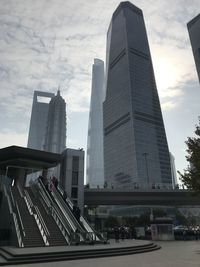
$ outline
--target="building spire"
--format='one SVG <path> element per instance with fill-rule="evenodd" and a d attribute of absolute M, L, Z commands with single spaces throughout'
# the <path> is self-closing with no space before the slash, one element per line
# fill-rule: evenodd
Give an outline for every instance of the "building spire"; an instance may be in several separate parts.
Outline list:
<path fill-rule="evenodd" d="M 60 96 L 60 86 L 59 84 L 57 92 L 57 96 Z"/>

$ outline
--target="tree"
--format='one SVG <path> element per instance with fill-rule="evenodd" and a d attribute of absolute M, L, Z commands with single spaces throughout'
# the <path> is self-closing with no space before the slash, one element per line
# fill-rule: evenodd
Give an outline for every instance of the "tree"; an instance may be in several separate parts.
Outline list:
<path fill-rule="evenodd" d="M 137 221 L 137 217 L 131 216 L 123 216 L 121 219 L 121 224 L 125 225 L 126 226 L 130 226 L 135 225 L 136 221 Z"/>
<path fill-rule="evenodd" d="M 167 215 L 166 211 L 160 208 L 155 208 L 157 209 L 153 209 L 153 214 L 155 218 L 158 217 L 163 217 L 167 216 Z"/>
<path fill-rule="evenodd" d="M 196 125 L 195 133 L 195 137 L 188 137 L 187 141 L 186 142 L 187 148 L 186 152 L 189 154 L 186 157 L 186 158 L 189 164 L 187 168 L 184 172 L 183 174 L 178 171 L 179 174 L 182 181 L 187 188 L 196 191 L 200 192 L 200 117 L 199 119 L 199 125 Z"/>
<path fill-rule="evenodd" d="M 176 220 L 178 225 L 187 225 L 187 220 L 185 216 L 178 210 L 177 209 L 175 214 Z"/>
<path fill-rule="evenodd" d="M 136 226 L 146 226 L 150 225 L 150 213 L 147 212 L 147 213 L 142 214 L 138 217 L 136 222 Z"/>
<path fill-rule="evenodd" d="M 119 222 L 118 218 L 113 216 L 109 216 L 106 220 L 104 225 L 105 225 L 106 228 L 114 228 L 115 226 L 119 226 Z"/>

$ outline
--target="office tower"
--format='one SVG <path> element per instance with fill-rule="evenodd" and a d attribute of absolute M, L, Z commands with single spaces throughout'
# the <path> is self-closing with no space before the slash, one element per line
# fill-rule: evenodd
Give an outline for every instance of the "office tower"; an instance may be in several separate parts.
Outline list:
<path fill-rule="evenodd" d="M 63 151 L 62 156 L 62 160 L 60 170 L 61 170 L 60 183 L 62 187 L 67 193 L 67 194 L 75 204 L 77 204 L 79 208 L 83 211 L 84 203 L 84 151 L 81 149 L 77 150 L 68 148 Z"/>
<path fill-rule="evenodd" d="M 103 187 L 104 181 L 103 155 L 103 111 L 104 89 L 104 62 L 99 59 L 94 59 L 94 63 L 92 69 L 92 86 L 90 106 L 89 121 L 88 129 L 87 152 L 87 164 L 86 177 L 87 183 L 89 183 L 90 187 Z"/>
<path fill-rule="evenodd" d="M 171 171 L 172 183 L 172 187 L 175 188 L 177 184 L 177 178 L 176 171 L 175 162 L 175 158 L 171 152 L 170 153 L 170 159 Z"/>
<path fill-rule="evenodd" d="M 200 14 L 193 18 L 187 25 L 189 34 L 192 47 L 194 57 L 197 71 L 199 80 L 200 82 Z"/>
<path fill-rule="evenodd" d="M 57 153 L 61 153 L 65 150 L 66 146 L 66 104 L 64 100 L 60 95 L 60 91 L 58 89 L 57 95 L 52 98 L 49 104 L 48 117 L 47 116 L 46 129 L 44 146 L 44 150 L 47 151 Z"/>
<path fill-rule="evenodd" d="M 108 186 L 121 187 L 131 187 L 136 185 L 150 187 L 152 183 L 171 184 L 171 173 L 169 153 L 163 120 L 155 80 L 150 51 L 146 32 L 142 10 L 138 8 L 129 2 L 122 2 L 118 7 L 114 13 L 108 30 L 107 39 L 107 48 L 106 71 L 107 79 L 106 98 L 103 104 L 104 138 L 104 161 L 105 179 Z"/>
<path fill-rule="evenodd" d="M 33 101 L 32 106 L 32 110 L 30 124 L 29 130 L 28 143 L 27 147 L 40 150 L 43 150 L 45 132 L 46 130 L 46 125 L 49 107 L 49 103 L 51 99 L 51 98 L 55 96 L 53 93 L 50 93 L 38 91 L 34 91 Z"/>

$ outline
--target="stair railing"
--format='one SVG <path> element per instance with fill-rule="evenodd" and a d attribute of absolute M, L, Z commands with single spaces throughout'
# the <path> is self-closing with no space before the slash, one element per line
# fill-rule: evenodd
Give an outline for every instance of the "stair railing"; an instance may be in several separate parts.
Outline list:
<path fill-rule="evenodd" d="M 5 184 L 3 187 L 5 197 L 7 198 L 9 209 L 9 211 L 13 218 L 15 228 L 17 237 L 18 245 L 20 247 L 24 247 L 24 246 L 21 234 L 20 228 L 16 214 L 14 211 L 12 206 L 10 197 L 8 193 Z"/>
<path fill-rule="evenodd" d="M 39 211 L 38 207 L 34 206 L 30 197 L 27 191 L 25 190 L 24 189 L 25 195 L 26 196 L 23 196 L 24 199 L 27 207 L 29 211 L 30 215 L 34 216 L 34 218 L 35 220 L 41 235 L 44 242 L 45 246 L 49 246 L 49 242 L 47 236 L 48 234 L 49 236 L 49 232 L 45 223 Z"/>
<path fill-rule="evenodd" d="M 74 232 L 75 232 L 77 228 L 80 232 L 83 232 L 84 231 L 79 224 L 72 213 L 72 209 L 67 207 L 63 208 L 63 201 L 65 206 L 66 204 L 60 195 L 55 188 L 52 193 L 53 196 L 57 204 L 64 215 L 69 222 L 71 226 L 72 227 Z M 67 208 L 67 213 L 66 211 Z"/>
<path fill-rule="evenodd" d="M 46 191 L 46 190 L 43 184 L 39 182 L 38 182 L 37 186 L 38 186 L 40 190 L 39 191 L 40 195 L 47 206 L 49 211 L 51 212 L 51 214 L 55 221 L 62 233 L 64 237 L 68 244 L 69 244 L 73 241 L 71 241 L 72 235 L 72 231 L 70 231 L 70 230 L 67 225 L 68 225 L 68 222 L 61 216 L 59 211 L 57 209 L 53 203 L 53 201 Z"/>
<path fill-rule="evenodd" d="M 93 229 L 85 218 L 81 215 L 80 217 L 80 221 L 83 225 L 84 227 L 87 232 L 85 235 L 86 235 L 86 239 L 90 239 L 90 241 L 105 241 L 105 239 L 101 234 L 97 232 Z M 72 210 L 73 208 L 73 204 L 70 198 L 68 197 L 67 197 L 66 201 L 71 209 Z M 64 192 L 62 188 L 58 185 L 57 189 L 61 197 L 64 193 Z"/>

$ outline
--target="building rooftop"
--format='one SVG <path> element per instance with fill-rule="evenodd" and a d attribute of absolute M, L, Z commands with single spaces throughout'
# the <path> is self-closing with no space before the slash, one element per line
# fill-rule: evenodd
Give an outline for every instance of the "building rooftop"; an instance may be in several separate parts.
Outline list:
<path fill-rule="evenodd" d="M 190 28 L 200 19 L 200 14 L 197 15 L 197 16 L 192 19 L 192 20 L 187 23 L 187 27 Z"/>
<path fill-rule="evenodd" d="M 1 170 L 5 170 L 8 166 L 14 166 L 18 167 L 19 166 L 25 168 L 36 168 L 40 169 L 47 168 L 55 167 L 61 160 L 61 156 L 60 154 L 52 153 L 44 151 L 16 146 L 12 145 L 14 146 L 11 146 L 0 149 L 0 168 Z"/>
<path fill-rule="evenodd" d="M 128 1 L 124 1 L 126 2 L 121 2 L 113 14 L 113 18 L 122 10 L 126 8 L 128 8 L 132 10 L 134 12 L 141 16 L 143 16 L 142 10 L 140 9 L 139 8 Z"/>

